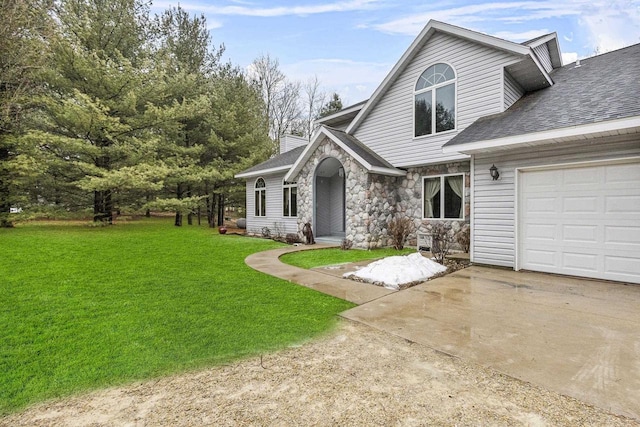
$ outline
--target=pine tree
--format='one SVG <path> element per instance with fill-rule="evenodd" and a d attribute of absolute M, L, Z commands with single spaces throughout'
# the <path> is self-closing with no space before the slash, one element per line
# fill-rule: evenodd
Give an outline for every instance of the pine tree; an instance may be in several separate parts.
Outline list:
<path fill-rule="evenodd" d="M 42 89 L 41 70 L 47 59 L 48 47 L 45 40 L 49 37 L 52 29 L 52 23 L 48 14 L 51 5 L 43 0 L 0 0 L 0 223 L 0 227 L 10 227 L 14 224 L 10 218 L 10 210 L 12 206 L 26 201 L 23 195 L 30 180 L 36 176 L 40 166 L 36 159 L 37 151 L 24 137 L 26 116 L 34 111 L 35 97 Z"/>
<path fill-rule="evenodd" d="M 322 108 L 319 116 L 320 118 L 328 116 L 337 112 L 343 109 L 342 101 L 338 93 L 334 92 L 331 97 L 330 101 Z"/>
<path fill-rule="evenodd" d="M 43 102 L 47 117 L 41 121 L 39 132 L 34 133 L 44 141 L 43 147 L 49 158 L 49 162 L 63 172 L 75 187 L 93 194 L 93 220 L 112 223 L 114 210 L 121 194 L 129 189 L 149 186 L 162 178 L 162 168 L 154 169 L 153 165 L 144 163 L 157 143 L 154 116 L 147 114 L 148 106 L 163 96 L 162 76 L 154 66 L 149 54 L 148 33 L 148 5 L 138 0 L 115 0 L 107 2 L 99 0 L 69 0 L 58 5 L 55 16 L 59 23 L 59 35 L 53 47 L 53 65 L 48 76 L 49 95 Z"/>

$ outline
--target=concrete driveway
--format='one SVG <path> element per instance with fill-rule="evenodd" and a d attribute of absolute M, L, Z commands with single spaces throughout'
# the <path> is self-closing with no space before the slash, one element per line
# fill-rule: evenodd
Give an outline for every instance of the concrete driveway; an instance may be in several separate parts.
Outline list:
<path fill-rule="evenodd" d="M 440 351 L 488 366 L 506 374 L 582 400 L 615 413 L 640 420 L 640 286 L 538 273 L 523 272 L 474 266 L 406 290 L 388 295 L 345 312 L 343 317 L 367 324 Z"/>

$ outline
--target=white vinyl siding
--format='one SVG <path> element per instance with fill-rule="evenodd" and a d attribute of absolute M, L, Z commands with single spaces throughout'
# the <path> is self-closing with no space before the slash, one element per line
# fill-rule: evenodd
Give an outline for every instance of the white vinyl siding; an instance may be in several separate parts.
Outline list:
<path fill-rule="evenodd" d="M 546 43 L 536 46 L 533 50 L 540 62 L 544 69 L 548 72 L 552 71 L 553 68 L 549 51 Z"/>
<path fill-rule="evenodd" d="M 515 267 L 515 234 L 516 230 L 515 185 L 515 168 L 575 163 L 640 156 L 640 140 L 638 136 L 622 135 L 601 139 L 559 144 L 548 144 L 514 151 L 508 154 L 499 152 L 482 154 L 476 154 L 474 158 L 474 196 L 472 208 L 473 224 L 472 232 L 473 246 L 472 262 L 510 267 Z M 493 182 L 488 172 L 493 163 L 500 171 L 500 179 Z"/>
<path fill-rule="evenodd" d="M 524 95 L 524 90 L 506 70 L 504 72 L 504 109 L 506 110 Z"/>
<path fill-rule="evenodd" d="M 284 134 L 280 139 L 279 152 L 281 154 L 302 146 L 306 146 L 310 141 L 306 138 L 288 134 Z"/>
<path fill-rule="evenodd" d="M 283 217 L 283 192 L 282 187 L 284 172 L 282 174 L 263 176 L 266 184 L 266 217 L 255 217 L 255 179 L 251 179 L 247 180 L 246 190 L 247 212 L 247 231 L 251 234 L 260 234 L 263 227 L 268 227 L 273 235 L 275 231 L 276 227 L 281 228 L 284 233 L 297 233 L 297 217 Z"/>
<path fill-rule="evenodd" d="M 519 58 L 514 55 L 480 45 L 457 37 L 436 33 L 426 43 L 395 81 L 355 132 L 357 138 L 396 167 L 404 167 L 466 159 L 468 156 L 454 153 L 442 154 L 441 146 L 480 117 L 503 111 L 504 106 L 503 91 L 503 67 Z M 455 70 L 457 77 L 456 131 L 433 135 L 426 137 L 414 138 L 413 112 L 415 83 L 420 75 L 430 66 L 440 62 L 450 63 Z"/>

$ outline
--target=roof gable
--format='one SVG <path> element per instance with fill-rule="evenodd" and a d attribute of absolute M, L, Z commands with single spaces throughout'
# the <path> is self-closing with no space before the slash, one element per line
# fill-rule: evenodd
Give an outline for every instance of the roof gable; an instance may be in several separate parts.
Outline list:
<path fill-rule="evenodd" d="M 562 67 L 562 60 L 560 46 L 557 37 L 557 33 L 553 32 L 527 41 L 521 44 L 534 48 L 543 44 L 546 44 L 549 51 L 551 61 L 554 69 Z"/>
<path fill-rule="evenodd" d="M 536 68 L 541 78 L 530 87 L 526 89 L 538 88 L 549 86 L 553 83 L 550 77 L 533 52 L 531 47 L 508 41 L 495 37 L 437 21 L 430 20 L 376 90 L 347 128 L 346 132 L 352 134 L 384 95 L 393 83 L 424 45 L 436 32 L 440 32 L 470 40 L 477 43 L 514 54 L 526 60 L 526 62 L 518 67 L 514 66 L 509 71 L 517 81 L 520 74 L 526 76 L 525 72 L 532 67 Z"/>
<path fill-rule="evenodd" d="M 353 158 L 369 172 L 383 175 L 396 176 L 402 176 L 407 175 L 405 171 L 395 168 L 392 165 L 369 149 L 354 137 L 342 131 L 323 126 L 319 130 L 314 136 L 310 144 L 306 146 L 303 152 L 298 158 L 286 175 L 284 180 L 290 180 L 298 174 L 320 144 L 325 136 L 328 138 L 342 149 Z"/>

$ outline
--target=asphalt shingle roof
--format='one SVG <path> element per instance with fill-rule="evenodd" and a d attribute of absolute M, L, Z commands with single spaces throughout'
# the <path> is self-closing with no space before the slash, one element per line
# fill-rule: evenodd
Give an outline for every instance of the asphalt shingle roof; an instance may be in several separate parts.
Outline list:
<path fill-rule="evenodd" d="M 355 137 L 340 130 L 325 126 L 326 129 L 339 139 L 343 143 L 359 156 L 373 167 L 380 167 L 394 169 L 396 168 L 361 142 Z"/>
<path fill-rule="evenodd" d="M 301 146 L 293 149 L 282 154 L 273 157 L 261 163 L 241 172 L 241 174 L 261 171 L 270 169 L 275 168 L 287 166 L 292 166 L 304 150 L 305 146 Z"/>
<path fill-rule="evenodd" d="M 572 63 L 559 68 L 550 74 L 555 84 L 550 87 L 526 94 L 505 112 L 478 119 L 446 144 L 450 146 L 570 127 L 597 123 L 612 120 L 640 116 L 640 43 L 626 48 L 582 60 L 579 67 Z"/>

